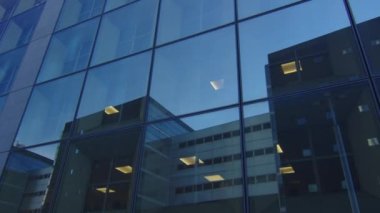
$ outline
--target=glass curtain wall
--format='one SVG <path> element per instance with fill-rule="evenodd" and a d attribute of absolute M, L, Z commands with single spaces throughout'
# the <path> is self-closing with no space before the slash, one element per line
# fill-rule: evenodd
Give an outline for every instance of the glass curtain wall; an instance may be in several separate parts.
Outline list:
<path fill-rule="evenodd" d="M 263 0 L 65 0 L 41 66 L 11 148 L 0 153 L 0 158 L 5 164 L 0 181 L 0 209 L 6 212 L 72 212 L 191 213 L 195 212 L 248 213 L 327 213 L 346 212 L 365 213 L 380 212 L 380 170 L 376 165 L 380 155 L 379 70 L 380 4 L 373 0 L 314 0 L 310 1 L 294 0 L 271 1 Z M 0 52 L 3 47 L 5 52 L 0 53 L 0 109 L 14 93 L 8 91 L 24 52 L 28 52 L 27 42 L 35 26 L 21 24 L 34 19 L 42 1 L 18 0 L 17 4 L 11 1 L 0 1 Z"/>

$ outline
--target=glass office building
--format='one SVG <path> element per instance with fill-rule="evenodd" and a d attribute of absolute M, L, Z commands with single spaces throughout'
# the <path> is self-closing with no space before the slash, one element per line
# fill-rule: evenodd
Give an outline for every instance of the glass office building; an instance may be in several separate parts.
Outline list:
<path fill-rule="evenodd" d="M 0 212 L 9 213 L 17 212 L 26 213 L 42 212 L 173 213 L 373 213 L 380 212 L 380 127 L 380 2 L 376 0 L 0 0 Z"/>

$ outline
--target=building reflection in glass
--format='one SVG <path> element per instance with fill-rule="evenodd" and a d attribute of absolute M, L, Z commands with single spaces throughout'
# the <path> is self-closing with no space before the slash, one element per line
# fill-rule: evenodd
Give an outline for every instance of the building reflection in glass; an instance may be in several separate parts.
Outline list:
<path fill-rule="evenodd" d="M 241 161 L 240 134 L 237 108 L 185 118 L 159 122 L 148 126 L 145 132 L 146 136 L 144 146 L 144 158 L 141 170 L 141 178 L 138 190 L 137 212 L 192 212 L 207 209 L 211 212 L 242 212 L 242 188 Z"/>
<path fill-rule="evenodd" d="M 55 212 L 119 212 L 124 212 L 128 210 L 129 206 L 130 192 L 133 173 L 135 170 L 136 147 L 140 138 L 140 128 L 134 128 L 124 131 L 114 132 L 108 135 L 91 137 L 86 139 L 79 139 L 73 142 L 70 146 L 66 164 L 64 170 L 58 198 L 55 207 Z"/>
<path fill-rule="evenodd" d="M 0 187 L 0 208 L 2 212 L 38 212 L 47 211 L 51 203 L 52 194 L 55 183 L 55 168 L 57 168 L 56 159 L 60 157 L 58 151 L 59 146 L 56 144 L 29 149 L 22 149 L 15 147 L 10 154 L 2 177 L 2 181 Z"/>

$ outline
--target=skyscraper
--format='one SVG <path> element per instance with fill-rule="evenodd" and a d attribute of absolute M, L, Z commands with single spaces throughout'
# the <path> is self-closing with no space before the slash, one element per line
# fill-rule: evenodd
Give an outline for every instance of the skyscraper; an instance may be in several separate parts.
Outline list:
<path fill-rule="evenodd" d="M 0 0 L 0 212 L 97 212 L 180 213 L 207 212 L 231 213 L 380 212 L 380 171 L 377 164 L 380 154 L 380 126 L 379 107 L 380 3 L 373 0 L 111 0 Z"/>

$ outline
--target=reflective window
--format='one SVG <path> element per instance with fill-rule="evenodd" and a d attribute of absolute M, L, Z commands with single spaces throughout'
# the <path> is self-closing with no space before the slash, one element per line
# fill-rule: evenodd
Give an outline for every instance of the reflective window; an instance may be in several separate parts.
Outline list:
<path fill-rule="evenodd" d="M 154 100 L 150 106 L 151 111 L 158 107 L 164 108 L 167 113 L 162 114 L 163 110 L 155 114 L 150 113 L 149 119 L 171 115 L 178 115 L 235 103 L 237 102 L 237 85 L 236 60 L 234 28 L 229 27 L 223 29 L 161 48 L 156 50 L 153 74 L 151 96 Z"/>
<path fill-rule="evenodd" d="M 244 120 L 245 126 L 244 131 L 245 135 L 246 147 L 247 177 L 250 204 L 252 213 L 255 212 L 289 212 L 287 211 L 280 211 L 280 204 L 279 200 L 280 190 L 280 182 L 277 177 L 278 173 L 277 156 L 275 148 L 276 135 L 274 133 L 275 127 L 273 125 L 269 104 L 266 102 L 256 104 L 247 106 L 244 109 L 245 121 Z M 293 211 L 297 213 L 302 211 Z"/>
<path fill-rule="evenodd" d="M 318 0 L 320 1 L 309 1 L 302 4 L 253 19 L 240 24 L 240 43 L 244 98 L 246 101 L 273 95 L 281 94 L 292 91 L 327 85 L 333 82 L 356 79 L 363 75 L 360 59 L 355 43 L 344 6 L 342 1 Z M 276 23 L 276 27 L 268 27 L 274 23 Z M 323 16 L 320 15 L 323 10 Z"/>
<path fill-rule="evenodd" d="M 84 23 L 56 34 L 51 38 L 50 46 L 49 46 L 38 78 L 38 82 L 40 82 L 54 78 L 77 71 L 78 71 L 87 67 L 92 47 L 94 42 L 96 31 L 98 24 L 98 19 L 94 19 Z"/>
<path fill-rule="evenodd" d="M 32 37 L 36 25 L 37 25 L 41 13 L 43 8 L 42 6 L 33 9 L 25 13 L 15 17 L 10 20 L 4 33 L 0 43 L 0 52 L 4 52 L 17 47 L 23 45 L 27 44 Z"/>
<path fill-rule="evenodd" d="M 140 185 L 138 189 L 137 207 L 136 212 L 140 213 L 159 212 L 171 213 L 180 212 L 216 212 L 221 213 L 242 212 L 242 191 L 240 142 L 239 119 L 238 109 L 237 108 L 185 118 L 156 123 L 148 126 L 145 133 L 144 154 L 140 177 Z"/>
<path fill-rule="evenodd" d="M 132 129 L 118 133 L 114 132 L 110 135 L 74 141 L 70 147 L 66 165 L 64 170 L 59 193 L 54 212 L 62 213 L 71 212 L 127 212 L 129 207 L 130 195 L 132 186 L 132 179 L 135 168 L 136 149 L 139 142 L 141 133 L 140 129 Z"/>
<path fill-rule="evenodd" d="M 103 8 L 104 2 L 106 0 L 66 0 L 62 9 L 59 20 L 57 24 L 56 29 L 58 30 L 77 23 L 85 20 L 95 16 L 101 13 Z"/>
<path fill-rule="evenodd" d="M 250 16 L 256 15 L 262 13 L 293 3 L 303 1 L 301 0 L 270 0 L 272 1 L 264 0 L 238 0 L 238 6 L 239 18 L 244 18 Z"/>
<path fill-rule="evenodd" d="M 114 9 L 123 5 L 137 1 L 140 1 L 138 0 L 107 0 L 106 7 L 105 6 L 105 11 L 108 11 Z"/>
<path fill-rule="evenodd" d="M 234 21 L 234 4 L 233 0 L 194 0 L 190 1 L 186 0 L 163 0 L 161 8 L 158 38 L 158 43 L 160 44 L 196 33 Z"/>
<path fill-rule="evenodd" d="M 142 0 L 108 14 L 105 15 L 102 19 L 101 27 L 99 33 L 96 43 L 92 64 L 96 64 L 100 63 L 146 49 L 151 47 L 153 43 L 153 38 L 158 1 L 154 0 Z"/>
<path fill-rule="evenodd" d="M 18 2 L 14 0 L 3 0 L 1 1 L 0 2 L 0 21 L 7 19 L 11 14 L 15 5 Z"/>
<path fill-rule="evenodd" d="M 45 142 L 57 140 L 67 137 L 69 133 L 77 104 L 84 75 L 83 73 L 75 75 L 37 86 L 34 89 L 28 105 L 15 141 L 13 146 L 23 146 L 32 145 Z"/>
<path fill-rule="evenodd" d="M 113 59 L 117 58 L 152 47 L 158 1 L 154 0 L 142 0 L 105 15 L 102 19 L 101 27 L 98 35 L 92 62 L 92 64 L 98 64 Z"/>
<path fill-rule="evenodd" d="M 380 2 L 376 0 L 349 0 L 359 32 L 362 40 L 361 40 L 364 47 L 372 69 L 376 74 L 380 74 L 380 57 L 379 59 L 380 51 L 380 28 L 379 30 L 380 22 Z"/>
<path fill-rule="evenodd" d="M 18 3 L 18 4 L 13 15 L 16 15 L 21 13 L 25 11 L 41 4 L 45 2 L 45 0 L 19 0 Z M 15 2 L 17 2 L 16 0 Z"/>
<path fill-rule="evenodd" d="M 380 211 L 379 199 L 376 188 L 380 171 L 371 162 L 377 161 L 379 154 L 379 144 L 378 139 L 380 135 L 377 108 L 366 85 L 356 85 L 328 91 L 323 91 L 316 94 L 300 95 L 276 101 L 266 102 L 245 106 L 245 132 L 247 152 L 253 152 L 247 156 L 249 191 L 250 201 L 253 207 L 252 212 L 261 212 L 270 208 L 274 212 L 351 212 L 351 206 L 355 206 L 354 202 L 358 199 L 361 212 L 375 212 Z"/>
<path fill-rule="evenodd" d="M 143 114 L 144 95 L 146 97 L 151 55 L 151 52 L 149 52 L 99 67 L 89 71 L 78 114 L 78 124 L 77 131 L 81 133 L 112 127 L 116 125 L 121 125 L 131 123 L 141 122 L 143 118 Z"/>
<path fill-rule="evenodd" d="M 0 55 L 0 62 L 1 60 L 0 67 L 0 94 L 2 94 L 8 91 L 13 81 L 13 79 L 23 59 L 24 54 L 25 52 L 25 48 L 20 48 L 10 52 Z"/>
<path fill-rule="evenodd" d="M 0 184 L 0 208 L 2 212 L 47 212 L 53 196 L 53 188 L 55 184 L 56 169 L 58 169 L 59 165 L 56 160 L 62 153 L 58 151 L 59 146 L 56 144 L 29 149 L 14 148 L 12 152 L 9 155 L 5 169 L 3 170 L 2 177 Z"/>

